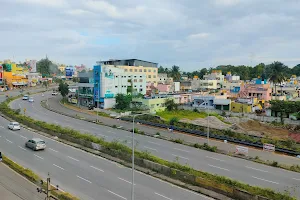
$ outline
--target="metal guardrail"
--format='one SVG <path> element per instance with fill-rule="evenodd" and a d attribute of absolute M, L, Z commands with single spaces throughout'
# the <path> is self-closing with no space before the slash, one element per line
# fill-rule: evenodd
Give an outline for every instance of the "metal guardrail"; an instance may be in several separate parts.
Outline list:
<path fill-rule="evenodd" d="M 229 142 L 235 143 L 237 144 L 241 144 L 258 148 L 263 148 L 263 144 L 260 142 L 249 142 L 247 141 L 234 138 L 223 135 L 219 135 L 211 133 L 210 134 L 210 138 L 212 138 L 220 140 L 226 140 Z M 206 134 L 208 133 L 201 132 L 203 131 L 188 129 L 184 128 L 176 127 L 173 126 L 173 130 L 179 131 L 195 135 L 204 136 L 208 135 Z M 135 119 L 135 121 L 140 123 L 152 126 L 163 128 L 169 128 L 169 125 L 156 123 L 151 122 L 137 119 Z M 283 153 L 295 156 L 300 155 L 300 152 L 297 152 L 293 150 L 282 148 L 276 147 L 275 150 L 277 152 Z M 123 117 L 122 116 L 121 120 L 128 121 L 132 121 L 132 119 Z M 261 138 L 263 137 L 257 136 L 251 136 L 250 137 L 257 138 Z"/>

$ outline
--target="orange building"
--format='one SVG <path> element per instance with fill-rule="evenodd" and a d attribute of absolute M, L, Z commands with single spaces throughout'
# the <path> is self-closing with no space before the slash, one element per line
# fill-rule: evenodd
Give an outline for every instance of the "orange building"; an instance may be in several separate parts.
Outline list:
<path fill-rule="evenodd" d="M 26 86 L 28 82 L 28 80 L 25 75 L 15 75 L 11 72 L 3 72 L 3 78 L 5 81 L 6 86 L 10 88 L 10 89 L 15 88 Z"/>

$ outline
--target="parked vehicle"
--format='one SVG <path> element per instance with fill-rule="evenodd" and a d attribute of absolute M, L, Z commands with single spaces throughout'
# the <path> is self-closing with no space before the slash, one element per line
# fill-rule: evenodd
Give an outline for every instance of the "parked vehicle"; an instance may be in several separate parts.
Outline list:
<path fill-rule="evenodd" d="M 36 151 L 39 150 L 44 150 L 46 147 L 45 141 L 39 138 L 35 138 L 28 140 L 25 144 L 26 147 L 31 148 L 31 149 Z"/>
<path fill-rule="evenodd" d="M 58 92 L 57 91 L 53 91 L 52 94 L 53 95 L 58 95 Z"/>
<path fill-rule="evenodd" d="M 23 100 L 28 100 L 29 98 L 29 96 L 28 95 L 24 95 L 22 99 Z"/>
<path fill-rule="evenodd" d="M 88 109 L 91 110 L 95 109 L 94 108 L 94 105 L 90 104 L 89 106 L 88 104 Z"/>
<path fill-rule="evenodd" d="M 17 122 L 10 122 L 8 125 L 8 129 L 15 130 L 20 130 L 20 124 Z"/>

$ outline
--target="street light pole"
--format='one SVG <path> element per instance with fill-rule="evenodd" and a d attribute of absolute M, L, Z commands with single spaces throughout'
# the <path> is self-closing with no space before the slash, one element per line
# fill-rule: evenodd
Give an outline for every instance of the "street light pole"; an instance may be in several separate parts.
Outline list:
<path fill-rule="evenodd" d="M 148 114 L 146 113 L 142 113 L 144 114 L 139 114 L 133 115 L 133 119 L 132 134 L 132 181 L 131 196 L 131 200 L 134 200 L 134 171 L 135 165 L 134 161 L 135 157 L 134 148 L 134 144 L 135 138 L 134 140 L 135 128 L 135 117 L 138 116 Z"/>
<path fill-rule="evenodd" d="M 207 120 L 207 143 L 209 146 L 209 130 L 210 132 L 209 127 L 210 129 L 209 124 L 209 106 L 207 102 L 207 111 L 208 115 Z"/>
<path fill-rule="evenodd" d="M 134 200 L 134 166 L 135 168 L 134 164 L 135 166 L 134 159 L 135 159 L 134 156 L 135 155 L 134 152 L 134 127 L 135 129 L 134 124 L 136 122 L 134 122 L 136 115 L 134 115 L 133 118 L 133 125 L 132 129 L 133 127 L 132 134 L 132 186 L 131 190 L 132 188 L 131 195 L 131 200 Z"/>

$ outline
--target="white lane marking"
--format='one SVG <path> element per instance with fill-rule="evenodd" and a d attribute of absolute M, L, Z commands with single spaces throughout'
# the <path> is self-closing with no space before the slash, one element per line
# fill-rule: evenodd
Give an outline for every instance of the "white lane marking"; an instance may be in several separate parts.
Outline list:
<path fill-rule="evenodd" d="M 13 142 L 7 139 L 6 140 L 7 142 L 12 143 L 13 143 Z"/>
<path fill-rule="evenodd" d="M 152 144 L 159 145 L 160 147 L 160 144 L 158 143 L 153 142 L 149 141 L 148 142 Z"/>
<path fill-rule="evenodd" d="M 55 164 L 52 165 L 63 170 L 65 170 L 65 169 Z"/>
<path fill-rule="evenodd" d="M 44 158 L 39 156 L 35 154 L 33 155 L 37 157 L 38 157 L 38 158 L 43 160 Z"/>
<path fill-rule="evenodd" d="M 27 139 L 27 137 L 21 135 L 19 136 L 25 139 Z"/>
<path fill-rule="evenodd" d="M 149 149 L 155 151 L 157 151 L 157 149 L 152 148 L 145 146 L 144 147 L 144 148 Z"/>
<path fill-rule="evenodd" d="M 280 184 L 277 182 L 276 182 L 264 179 L 253 176 L 251 177 L 253 178 L 264 181 L 276 184 Z"/>
<path fill-rule="evenodd" d="M 173 149 L 185 152 L 189 153 L 189 151 L 177 148 L 173 148 Z"/>
<path fill-rule="evenodd" d="M 90 166 L 90 167 L 102 172 L 105 172 L 103 170 L 93 166 Z"/>
<path fill-rule="evenodd" d="M 133 183 L 122 178 L 118 177 L 118 179 L 119 179 L 130 184 L 131 184 Z M 136 185 L 135 183 L 134 185 Z"/>
<path fill-rule="evenodd" d="M 78 178 L 83 180 L 89 183 L 93 183 L 92 182 L 88 180 L 77 175 Z"/>
<path fill-rule="evenodd" d="M 244 167 L 258 171 L 265 172 L 269 172 L 264 170 L 263 170 L 251 167 L 247 166 Z"/>
<path fill-rule="evenodd" d="M 213 165 L 207 164 L 211 167 L 212 167 L 220 169 L 227 171 L 231 171 L 225 168 L 220 167 Z"/>
<path fill-rule="evenodd" d="M 57 153 L 59 152 L 51 148 L 48 148 L 48 149 Z"/>
<path fill-rule="evenodd" d="M 184 159 L 189 160 L 189 158 L 183 157 L 178 155 L 172 154 L 173 156 L 178 157 Z"/>
<path fill-rule="evenodd" d="M 295 178 L 291 178 L 295 180 L 300 181 L 300 179 Z"/>
<path fill-rule="evenodd" d="M 72 157 L 68 156 L 68 158 L 72 159 L 78 162 L 80 161 Z"/>
<path fill-rule="evenodd" d="M 155 192 L 155 194 L 166 199 L 171 200 L 172 200 L 172 199 L 160 194 Z"/>
<path fill-rule="evenodd" d="M 117 196 L 120 198 L 125 199 L 123 200 L 127 200 L 128 199 L 124 197 L 113 192 L 109 190 L 107 190 L 108 192 Z"/>
<path fill-rule="evenodd" d="M 17 146 L 20 148 L 24 150 L 26 150 L 26 149 L 20 146 Z"/>
<path fill-rule="evenodd" d="M 216 158 L 208 156 L 205 156 L 208 158 L 220 161 L 225 162 L 225 160 L 223 160 Z"/>

